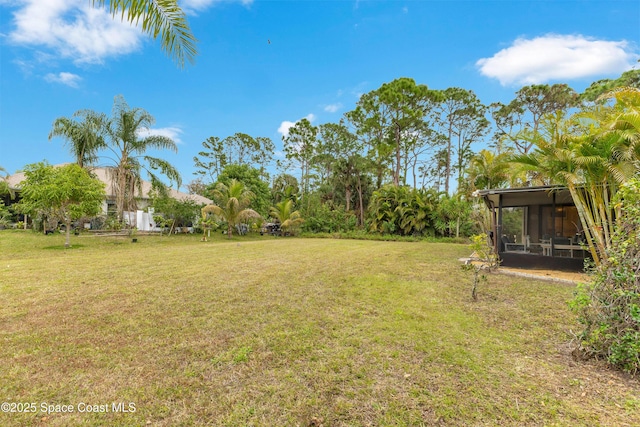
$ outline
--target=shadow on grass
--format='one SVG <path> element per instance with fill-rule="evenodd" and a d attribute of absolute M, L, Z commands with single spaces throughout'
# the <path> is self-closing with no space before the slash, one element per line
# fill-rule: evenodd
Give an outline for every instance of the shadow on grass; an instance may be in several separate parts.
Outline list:
<path fill-rule="evenodd" d="M 48 250 L 66 250 L 77 249 L 85 247 L 85 245 L 79 244 L 74 244 L 69 247 L 68 248 L 63 245 L 58 245 L 43 247 L 43 249 Z"/>

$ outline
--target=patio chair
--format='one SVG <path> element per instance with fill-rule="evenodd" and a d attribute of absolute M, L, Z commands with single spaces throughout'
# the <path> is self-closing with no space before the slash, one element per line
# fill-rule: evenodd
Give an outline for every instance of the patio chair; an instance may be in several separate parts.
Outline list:
<path fill-rule="evenodd" d="M 503 245 L 504 243 L 505 252 L 527 252 L 530 244 L 529 241 L 529 236 L 526 236 L 525 243 L 516 243 L 511 241 L 508 236 L 504 235 L 502 238 Z"/>

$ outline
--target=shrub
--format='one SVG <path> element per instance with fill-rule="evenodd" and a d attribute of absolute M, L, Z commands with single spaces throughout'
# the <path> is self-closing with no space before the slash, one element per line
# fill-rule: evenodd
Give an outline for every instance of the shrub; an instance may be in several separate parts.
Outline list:
<path fill-rule="evenodd" d="M 317 200 L 313 200 L 309 207 L 305 207 L 303 214 L 305 217 L 305 222 L 303 225 L 303 231 L 315 233 L 330 233 L 354 231 L 357 227 L 357 217 L 351 212 L 346 212 L 341 206 L 334 207 L 327 203 L 321 203 Z"/>
<path fill-rule="evenodd" d="M 370 231 L 386 234 L 398 234 L 404 236 L 411 235 L 415 236 L 426 235 L 433 235 L 434 227 L 431 218 L 437 203 L 437 199 L 435 193 L 431 191 L 422 191 L 405 187 L 398 187 L 389 185 L 381 188 L 373 193 L 369 207 L 370 223 Z"/>
<path fill-rule="evenodd" d="M 438 233 L 443 236 L 452 237 L 469 236 L 474 226 L 471 216 L 473 205 L 470 201 L 466 200 L 459 194 L 455 196 L 442 195 L 439 199 L 435 209 L 431 214 L 434 226 Z"/>
<path fill-rule="evenodd" d="M 5 228 L 9 226 L 11 217 L 11 213 L 9 210 L 9 208 L 4 205 L 4 201 L 0 199 L 0 229 Z"/>
<path fill-rule="evenodd" d="M 633 374 L 640 370 L 640 180 L 635 179 L 623 186 L 614 199 L 620 208 L 612 239 L 612 245 L 602 263 L 591 271 L 591 282 L 579 286 L 575 296 L 570 304 L 584 328 L 579 335 L 579 352 L 586 356 L 606 359 L 612 365 Z"/>

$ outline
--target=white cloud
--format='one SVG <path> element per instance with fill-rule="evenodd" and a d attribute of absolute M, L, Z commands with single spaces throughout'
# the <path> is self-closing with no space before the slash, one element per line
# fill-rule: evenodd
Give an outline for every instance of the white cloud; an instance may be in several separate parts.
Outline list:
<path fill-rule="evenodd" d="M 324 111 L 332 113 L 334 113 L 336 112 L 344 106 L 340 103 L 333 103 L 335 104 L 330 104 L 325 106 L 324 109 Z"/>
<path fill-rule="evenodd" d="M 78 88 L 78 84 L 82 79 L 80 76 L 72 73 L 64 72 L 60 72 L 59 74 L 55 74 L 51 73 L 47 74 L 44 78 L 47 82 L 51 82 L 63 84 L 74 88 Z"/>
<path fill-rule="evenodd" d="M 142 40 L 147 37 L 139 28 L 126 22 L 122 22 L 118 16 L 114 17 L 103 7 L 92 7 L 90 0 L 0 0 L 0 5 L 6 5 L 16 9 L 13 13 L 12 30 L 6 35 L 8 42 L 16 45 L 45 48 L 54 52 L 55 56 L 73 60 L 77 64 L 101 64 L 106 58 L 126 55 L 139 50 L 142 45 Z M 185 12 L 190 13 L 204 10 L 224 0 L 182 0 L 181 5 Z M 234 0 L 248 7 L 254 0 Z"/>
<path fill-rule="evenodd" d="M 551 80 L 567 80 L 611 74 L 618 74 L 631 68 L 637 57 L 637 53 L 627 41 L 610 41 L 598 40 L 580 35 L 565 35 L 550 34 L 532 39 L 519 38 L 515 40 L 511 46 L 500 51 L 490 58 L 483 58 L 477 61 L 476 65 L 479 69 L 480 73 L 488 77 L 498 79 L 502 85 L 519 84 L 538 84 L 547 82 Z"/>
<path fill-rule="evenodd" d="M 52 50 L 59 56 L 71 59 L 77 63 L 102 63 L 105 58 L 131 53 L 140 48 L 143 35 L 137 28 L 113 18 L 103 8 L 92 8 L 87 0 L 20 0 L 18 9 L 13 13 L 13 29 L 8 36 L 8 42 L 19 45 L 44 47 Z"/>
<path fill-rule="evenodd" d="M 277 131 L 279 133 L 284 137 L 288 136 L 289 132 L 289 129 L 294 126 L 297 122 L 286 121 L 282 121 Z M 314 114 L 310 113 L 305 118 L 310 122 L 312 122 L 316 120 L 316 116 Z"/>
<path fill-rule="evenodd" d="M 295 123 L 290 121 L 283 121 L 280 125 L 277 131 L 283 136 L 283 137 L 288 136 L 289 130 L 289 129 L 295 125 Z"/>
<path fill-rule="evenodd" d="M 144 138 L 150 136 L 162 136 L 167 137 L 173 140 L 177 144 L 183 144 L 180 136 L 184 132 L 179 127 L 169 127 L 153 129 L 143 129 L 138 131 L 137 134 L 139 137 Z"/>

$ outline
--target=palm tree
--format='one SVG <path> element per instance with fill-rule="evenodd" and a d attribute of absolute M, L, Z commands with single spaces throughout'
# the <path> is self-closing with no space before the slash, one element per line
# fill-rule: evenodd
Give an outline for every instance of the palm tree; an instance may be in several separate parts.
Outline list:
<path fill-rule="evenodd" d="M 504 152 L 497 154 L 489 150 L 483 149 L 471 158 L 470 164 L 467 171 L 467 175 L 473 188 L 478 190 L 482 189 L 503 188 L 510 180 L 510 170 L 511 166 L 508 161 L 509 157 L 509 153 Z"/>
<path fill-rule="evenodd" d="M 279 221 L 282 231 L 292 233 L 305 221 L 300 217 L 300 212 L 294 209 L 294 202 L 290 199 L 284 199 L 271 208 L 271 216 Z"/>
<path fill-rule="evenodd" d="M 242 182 L 232 179 L 228 186 L 223 183 L 219 182 L 216 186 L 212 193 L 215 204 L 205 206 L 202 210 L 203 219 L 206 219 L 207 214 L 214 214 L 221 218 L 227 222 L 227 232 L 229 239 L 232 238 L 233 227 L 250 218 L 259 218 L 260 216 L 257 212 L 248 208 L 253 197 L 253 193 L 246 189 Z"/>
<path fill-rule="evenodd" d="M 111 169 L 111 177 L 116 198 L 116 207 L 119 220 L 122 220 L 124 210 L 135 211 L 137 207 L 135 199 L 136 191 L 141 192 L 141 176 L 142 170 L 146 171 L 150 179 L 153 188 L 161 190 L 166 187 L 158 176 L 156 170 L 160 172 L 174 182 L 180 185 L 180 176 L 177 170 L 167 161 L 159 158 L 146 155 L 147 150 L 154 149 L 167 149 L 177 153 L 177 145 L 173 140 L 165 136 L 153 135 L 142 138 L 139 135 L 141 131 L 148 130 L 155 122 L 154 118 L 145 110 L 141 108 L 130 108 L 122 96 L 116 96 L 111 119 L 106 122 L 105 131 L 108 138 L 107 150 L 112 156 L 104 156 L 113 162 Z"/>
<path fill-rule="evenodd" d="M 588 110 L 577 114 L 567 120 L 560 114 L 546 117 L 544 123 L 546 138 L 541 137 L 536 140 L 534 150 L 528 154 L 514 157 L 514 161 L 545 177 L 553 184 L 562 184 L 568 188 L 578 212 L 588 245 L 594 261 L 598 266 L 610 247 L 617 214 L 612 199 L 620 185 L 639 172 L 637 150 L 637 140 L 638 128 L 632 124 L 637 122 L 634 115 L 640 105 L 640 97 L 637 91 L 633 94 L 625 94 L 621 92 L 614 95 L 617 103 L 613 106 L 596 106 Z"/>
<path fill-rule="evenodd" d="M 184 67 L 185 59 L 191 63 L 193 63 L 197 54 L 196 40 L 190 29 L 185 13 L 178 5 L 178 0 L 108 0 L 108 8 L 113 17 L 120 16 L 121 20 L 137 25 L 142 20 L 142 31 L 150 35 L 155 39 L 160 38 L 161 46 L 165 53 L 175 61 L 180 68 Z M 101 7 L 105 6 L 106 0 L 90 0 L 94 6 Z"/>
<path fill-rule="evenodd" d="M 615 99 L 619 108 L 615 109 L 608 120 L 604 122 L 603 126 L 605 133 L 610 133 L 619 138 L 620 146 L 619 154 L 621 158 L 631 163 L 636 173 L 640 172 L 640 89 L 629 87 L 623 87 L 602 96 L 601 98 Z"/>
<path fill-rule="evenodd" d="M 83 168 L 93 164 L 97 161 L 97 154 L 98 150 L 105 147 L 105 142 L 102 133 L 104 121 L 104 115 L 88 110 L 80 110 L 73 114 L 73 118 L 63 117 L 57 118 L 53 123 L 52 129 L 49 134 L 49 141 L 54 137 L 62 137 L 67 140 L 71 152 L 74 156 L 78 165 Z M 75 117 L 82 120 L 74 120 Z"/>

